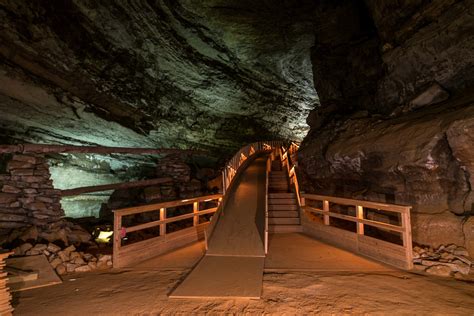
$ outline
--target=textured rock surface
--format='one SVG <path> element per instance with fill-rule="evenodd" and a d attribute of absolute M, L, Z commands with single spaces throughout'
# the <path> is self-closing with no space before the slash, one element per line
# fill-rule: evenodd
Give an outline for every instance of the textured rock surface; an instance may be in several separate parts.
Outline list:
<path fill-rule="evenodd" d="M 317 15 L 332 18 L 315 21 L 317 29 L 316 42 L 312 55 L 315 83 L 321 102 L 321 107 L 311 112 L 307 121 L 312 128 L 302 144 L 299 161 L 303 189 L 312 192 L 394 203 L 413 205 L 412 217 L 413 237 L 415 242 L 436 246 L 441 244 L 454 243 L 465 246 L 474 255 L 472 245 L 472 221 L 470 217 L 474 209 L 474 137 L 474 96 L 471 91 L 474 84 L 474 2 L 445 0 L 435 1 L 408 0 L 404 1 L 377 1 L 367 0 L 363 2 L 344 1 L 323 3 L 317 7 Z"/>
<path fill-rule="evenodd" d="M 3 113 L 0 122 L 5 137 L 37 142 L 90 143 L 119 146 L 143 146 L 196 147 L 208 149 L 215 153 L 229 154 L 243 143 L 266 138 L 302 138 L 307 132 L 305 121 L 308 111 L 316 106 L 317 98 L 313 85 L 309 52 L 313 39 L 308 6 L 274 5 L 265 2 L 208 0 L 196 2 L 182 1 L 138 1 L 130 4 L 113 2 L 98 3 L 78 0 L 53 3 L 46 1 L 2 1 L 0 8 L 2 23 L 0 51 L 0 109 Z"/>

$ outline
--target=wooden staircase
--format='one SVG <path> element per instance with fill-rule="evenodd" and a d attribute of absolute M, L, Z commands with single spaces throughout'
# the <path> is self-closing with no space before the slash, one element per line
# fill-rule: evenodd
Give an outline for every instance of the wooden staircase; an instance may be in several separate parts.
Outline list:
<path fill-rule="evenodd" d="M 272 162 L 271 171 L 269 174 L 268 211 L 269 215 L 268 221 L 270 233 L 282 233 L 301 232 L 302 230 L 299 211 L 295 193 L 290 191 L 290 184 L 286 170 L 282 167 L 280 158 L 278 157 Z"/>

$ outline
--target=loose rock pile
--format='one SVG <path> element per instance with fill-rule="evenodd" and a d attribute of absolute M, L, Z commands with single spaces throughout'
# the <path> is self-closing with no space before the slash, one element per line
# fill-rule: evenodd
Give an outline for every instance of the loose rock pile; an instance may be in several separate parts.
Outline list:
<path fill-rule="evenodd" d="M 107 255 L 99 254 L 97 257 L 92 254 L 78 251 L 77 250 L 74 245 L 69 246 L 63 249 L 54 243 L 44 244 L 39 243 L 33 246 L 31 243 L 26 243 L 14 249 L 14 256 L 33 255 L 45 255 L 53 268 L 60 275 L 75 272 L 87 272 L 99 269 L 107 269 L 112 267 L 112 259 L 111 255 Z"/>
<path fill-rule="evenodd" d="M 472 259 L 469 257 L 469 253 L 465 248 L 452 244 L 446 246 L 442 244 L 439 248 L 435 249 L 431 247 L 421 247 L 415 246 L 413 249 L 413 256 L 416 270 L 423 271 L 432 275 L 448 277 L 452 276 L 459 279 L 465 279 L 471 272 Z"/>

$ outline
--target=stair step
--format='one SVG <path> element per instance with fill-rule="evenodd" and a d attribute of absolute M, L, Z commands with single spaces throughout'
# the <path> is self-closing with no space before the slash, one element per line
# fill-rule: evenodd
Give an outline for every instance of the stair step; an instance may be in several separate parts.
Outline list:
<path fill-rule="evenodd" d="M 279 218 L 275 217 L 273 218 L 269 218 L 268 221 L 269 225 L 299 225 L 300 223 L 300 219 L 298 218 Z"/>
<path fill-rule="evenodd" d="M 281 210 L 275 211 L 272 210 L 271 212 L 269 209 L 269 218 L 272 217 L 276 217 L 295 218 L 299 218 L 299 212 L 297 211 L 290 211 L 286 210 L 282 211 Z"/>
<path fill-rule="evenodd" d="M 268 194 L 269 198 L 296 198 L 296 197 L 295 193 L 270 193 Z"/>
<path fill-rule="evenodd" d="M 303 229 L 301 225 L 269 225 L 269 232 L 274 233 L 286 233 L 301 232 L 304 230 Z"/>
<path fill-rule="evenodd" d="M 297 205 L 297 203 L 296 199 L 292 198 L 282 198 L 284 199 L 278 198 L 273 198 L 269 197 L 268 200 L 268 204 L 271 205 Z"/>
<path fill-rule="evenodd" d="M 298 206 L 296 205 L 268 205 L 268 210 L 275 210 L 290 211 L 294 211 L 298 210 Z"/>
<path fill-rule="evenodd" d="M 274 181 L 270 181 L 269 184 L 271 186 L 284 186 L 282 185 L 288 186 L 288 182 L 286 181 L 280 181 L 276 182 Z"/>

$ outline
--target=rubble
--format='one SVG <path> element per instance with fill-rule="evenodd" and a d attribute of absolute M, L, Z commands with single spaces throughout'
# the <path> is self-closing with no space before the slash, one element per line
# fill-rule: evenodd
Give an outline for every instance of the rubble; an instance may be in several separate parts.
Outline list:
<path fill-rule="evenodd" d="M 451 243 L 450 245 L 442 245 L 435 249 L 431 247 L 421 247 L 417 246 L 413 247 L 414 269 L 418 271 L 423 271 L 429 274 L 447 277 L 452 276 L 458 279 L 463 279 L 463 276 L 468 276 L 471 272 L 472 261 L 466 249 Z"/>

